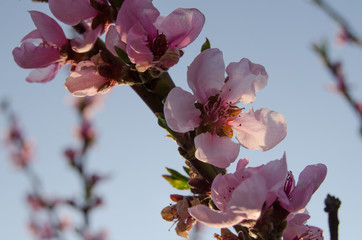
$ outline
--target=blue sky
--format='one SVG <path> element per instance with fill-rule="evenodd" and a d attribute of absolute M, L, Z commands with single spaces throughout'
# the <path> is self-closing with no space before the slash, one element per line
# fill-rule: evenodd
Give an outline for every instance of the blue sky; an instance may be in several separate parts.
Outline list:
<path fill-rule="evenodd" d="M 206 17 L 206 23 L 198 39 L 187 48 L 179 63 L 169 71 L 177 86 L 187 89 L 186 76 L 187 67 L 197 55 L 206 36 L 210 39 L 212 47 L 219 48 L 224 54 L 225 63 L 235 62 L 245 57 L 264 66 L 269 75 L 268 87 L 257 93 L 256 101 L 250 105 L 255 109 L 265 107 L 282 113 L 288 121 L 288 136 L 275 148 L 267 152 L 252 151 L 241 149 L 239 158 L 248 157 L 253 167 L 280 158 L 286 153 L 289 168 L 296 177 L 307 164 L 325 163 L 329 170 L 326 179 L 307 207 L 312 217 L 308 223 L 322 228 L 326 231 L 324 239 L 329 239 L 326 215 L 323 202 L 327 193 L 338 196 L 342 201 L 340 212 L 340 236 L 344 239 L 353 239 L 355 232 L 360 226 L 361 209 L 357 207 L 362 200 L 362 191 L 359 187 L 362 180 L 361 170 L 362 142 L 358 132 L 359 126 L 358 118 L 341 96 L 327 90 L 332 82 L 329 74 L 312 50 L 311 44 L 326 38 L 330 40 L 331 53 L 334 58 L 343 60 L 347 77 L 353 87 L 353 94 L 362 100 L 361 66 L 361 49 L 353 46 L 339 46 L 334 40 L 339 27 L 309 1 L 263 0 L 257 1 L 235 0 L 222 1 L 154 0 L 154 4 L 164 16 L 179 7 L 200 9 Z M 170 203 L 169 194 L 179 192 L 171 188 L 161 175 L 166 173 L 164 167 L 181 170 L 184 160 L 178 155 L 176 143 L 165 137 L 166 132 L 158 127 L 156 119 L 134 92 L 127 86 L 113 88 L 105 97 L 103 108 L 98 111 L 95 117 L 95 125 L 99 133 L 99 138 L 89 158 L 90 169 L 111 174 L 112 178 L 98 187 L 98 193 L 104 196 L 105 205 L 96 211 L 92 218 L 91 226 L 96 230 L 103 228 L 108 230 L 109 239 L 180 239 L 171 227 L 171 223 L 163 221 L 159 212 Z M 73 131 L 76 124 L 76 115 L 69 105 L 70 95 L 63 86 L 68 73 L 63 69 L 52 82 L 45 84 L 30 84 L 24 80 L 30 70 L 21 69 L 14 63 L 11 52 L 14 47 L 18 46 L 22 37 L 35 28 L 27 11 L 38 10 L 50 14 L 46 4 L 36 3 L 25 0 L 0 2 L 0 20 L 4 23 L 2 31 L 0 67 L 3 73 L 0 98 L 7 97 L 18 114 L 26 133 L 36 144 L 35 170 L 42 176 L 44 187 L 49 195 L 80 196 L 78 179 L 71 173 L 62 156 L 62 150 L 74 142 Z M 5 149 L 0 147 L 0 227 L 0 239 L 31 239 L 26 226 L 30 211 L 25 206 L 25 192 L 31 189 L 24 176 L 9 163 Z M 353 29 L 358 33 L 360 29 L 362 2 L 356 0 L 345 2 L 334 0 L 329 3 L 340 11 L 351 24 Z M 217 229 L 208 229 L 202 239 L 210 239 Z M 5 124 L 1 116 L 0 121 L 0 134 L 4 136 Z M 230 172 L 236 168 L 232 164 Z"/>

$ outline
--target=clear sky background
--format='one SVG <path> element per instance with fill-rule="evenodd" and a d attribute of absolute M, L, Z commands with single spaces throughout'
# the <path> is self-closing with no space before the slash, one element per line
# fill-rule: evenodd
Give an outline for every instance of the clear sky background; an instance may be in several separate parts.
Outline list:
<path fill-rule="evenodd" d="M 265 107 L 282 113 L 287 120 L 288 128 L 287 137 L 275 148 L 265 153 L 241 149 L 239 158 L 248 157 L 253 167 L 281 157 L 286 152 L 289 169 L 297 176 L 307 164 L 324 163 L 329 168 L 326 179 L 307 207 L 312 217 L 308 223 L 323 228 L 325 232 L 325 239 L 329 239 L 327 215 L 323 210 L 325 197 L 329 193 L 340 198 L 342 203 L 339 213 L 341 239 L 355 239 L 361 226 L 362 178 L 362 139 L 359 134 L 358 118 L 342 97 L 327 90 L 332 83 L 331 77 L 312 50 L 311 44 L 326 38 L 332 40 L 330 45 L 332 57 L 343 60 L 347 78 L 353 87 L 353 94 L 362 98 L 361 66 L 362 52 L 359 47 L 338 45 L 334 40 L 338 31 L 337 25 L 308 0 L 260 0 L 256 1 L 240 0 L 214 1 L 204 0 L 154 0 L 154 4 L 164 16 L 179 7 L 200 9 L 206 17 L 206 23 L 198 39 L 187 48 L 179 63 L 169 71 L 177 86 L 187 89 L 186 76 L 187 67 L 197 55 L 206 36 L 210 39 L 212 47 L 220 48 L 224 55 L 225 63 L 236 62 L 245 57 L 256 63 L 264 65 L 269 75 L 268 87 L 257 93 L 256 101 L 250 105 L 255 109 Z M 134 92 L 127 86 L 113 88 L 110 93 L 105 95 L 103 107 L 94 118 L 99 138 L 89 158 L 90 168 L 98 172 L 111 174 L 111 179 L 99 185 L 97 192 L 103 196 L 105 204 L 91 215 L 91 227 L 95 230 L 106 229 L 110 240 L 123 239 L 155 239 L 166 240 L 179 239 L 170 223 L 161 219 L 160 211 L 170 203 L 169 194 L 178 193 L 160 176 L 166 173 L 164 166 L 181 170 L 184 160 L 178 155 L 176 143 L 165 137 L 166 132 L 158 127 L 156 119 Z M 24 79 L 30 71 L 19 68 L 14 62 L 11 53 L 13 48 L 20 45 L 21 38 L 35 28 L 26 10 L 38 10 L 50 14 L 46 4 L 33 3 L 28 0 L 0 1 L 0 19 L 2 23 L 0 68 L 1 72 L 0 98 L 7 97 L 15 110 L 26 133 L 36 144 L 35 170 L 43 179 L 44 188 L 50 196 L 81 196 L 78 178 L 69 170 L 62 155 L 63 149 L 75 142 L 73 131 L 77 121 L 75 113 L 68 103 L 71 98 L 63 85 L 68 74 L 66 70 L 61 71 L 52 82 L 45 84 L 29 84 Z M 29 218 L 29 211 L 25 206 L 25 194 L 31 187 L 22 173 L 12 166 L 2 144 L 0 150 L 0 239 L 31 239 L 26 224 Z M 362 2 L 355 0 L 346 1 L 330 0 L 330 4 L 343 14 L 356 32 L 362 34 Z M 219 229 L 207 229 L 201 239 L 212 239 L 212 234 Z M 5 128 L 4 117 L 0 117 L 0 134 L 3 139 Z M 234 171 L 236 165 L 231 165 L 230 172 Z M 70 216 L 69 209 L 65 209 L 65 214 Z"/>

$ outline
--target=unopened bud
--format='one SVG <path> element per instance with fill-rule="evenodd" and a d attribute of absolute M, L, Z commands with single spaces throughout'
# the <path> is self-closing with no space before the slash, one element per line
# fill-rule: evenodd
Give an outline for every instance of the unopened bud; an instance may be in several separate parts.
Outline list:
<path fill-rule="evenodd" d="M 184 197 L 184 196 L 176 194 L 171 194 L 170 197 L 172 201 L 177 202 L 183 199 Z"/>
<path fill-rule="evenodd" d="M 169 221 L 173 221 L 176 217 L 176 212 L 175 207 L 173 204 L 172 206 L 168 206 L 164 208 L 161 212 L 161 215 L 164 220 Z"/>

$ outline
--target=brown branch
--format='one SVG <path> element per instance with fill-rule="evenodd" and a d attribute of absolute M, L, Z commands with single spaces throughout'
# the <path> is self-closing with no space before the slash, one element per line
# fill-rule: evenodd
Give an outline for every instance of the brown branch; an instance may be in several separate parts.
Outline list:
<path fill-rule="evenodd" d="M 338 210 L 341 204 L 341 201 L 337 198 L 328 194 L 325 200 L 325 207 L 324 211 L 328 213 L 328 218 L 330 233 L 330 239 L 333 240 L 338 240 L 338 227 L 339 223 L 338 216 Z"/>

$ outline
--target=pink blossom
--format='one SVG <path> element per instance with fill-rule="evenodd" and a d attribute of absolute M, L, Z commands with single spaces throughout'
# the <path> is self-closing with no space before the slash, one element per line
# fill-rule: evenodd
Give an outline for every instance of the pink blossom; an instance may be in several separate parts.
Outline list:
<path fill-rule="evenodd" d="M 323 230 L 317 227 L 306 225 L 307 220 L 310 218 L 309 213 L 305 211 L 301 213 L 291 213 L 287 218 L 288 224 L 286 229 L 283 234 L 283 239 L 286 240 L 322 240 L 324 239 L 323 234 Z"/>
<path fill-rule="evenodd" d="M 91 232 L 88 230 L 87 230 L 83 232 L 83 239 L 86 240 L 105 240 L 107 237 L 107 232 L 104 230 L 97 232 L 98 233 Z"/>
<path fill-rule="evenodd" d="M 22 169 L 28 167 L 34 156 L 34 144 L 23 136 L 23 133 L 17 122 L 15 118 L 14 118 L 12 119 L 11 120 L 11 125 L 8 134 L 7 134 L 5 142 L 9 152 L 10 152 L 10 156 L 15 166 L 20 168 Z"/>
<path fill-rule="evenodd" d="M 286 161 L 285 156 L 282 159 L 273 161 L 255 168 L 251 167 L 245 168 L 249 161 L 245 159 L 240 160 L 235 173 L 231 173 L 224 175 L 218 175 L 213 181 L 211 189 L 211 195 L 214 203 L 219 210 L 215 211 L 203 205 L 198 205 L 189 209 L 189 213 L 198 221 L 208 226 L 221 228 L 228 227 L 238 224 L 245 220 L 257 220 L 260 215 L 264 202 L 269 206 L 276 200 L 277 196 L 276 192 L 284 183 L 287 173 Z"/>
<path fill-rule="evenodd" d="M 91 6 L 89 0 L 49 0 L 49 7 L 54 16 L 59 20 L 67 24 L 72 26 L 76 25 L 82 21 L 88 19 L 93 18 L 98 15 L 99 12 Z"/>
<path fill-rule="evenodd" d="M 180 49 L 185 47 L 195 40 L 199 34 L 204 24 L 205 19 L 203 14 L 198 9 L 184 9 L 180 8 L 175 10 L 166 17 L 162 17 L 159 12 L 153 5 L 151 0 L 125 0 L 121 8 L 118 13 L 115 26 L 110 27 L 106 37 L 106 45 L 111 52 L 116 55 L 115 46 L 122 49 L 127 52 L 131 62 L 135 64 L 138 71 L 143 72 L 151 67 L 160 70 L 166 70 L 177 63 L 182 53 Z"/>
<path fill-rule="evenodd" d="M 281 141 L 286 135 L 286 122 L 284 117 L 279 113 L 263 108 L 254 112 L 252 108 L 243 113 L 243 109 L 235 105 L 239 102 L 246 104 L 253 102 L 255 98 L 255 93 L 265 87 L 267 83 L 268 76 L 263 66 L 255 64 L 244 58 L 239 62 L 231 62 L 226 69 L 228 75 L 225 79 L 225 66 L 221 50 L 216 49 L 207 49 L 197 56 L 188 69 L 187 76 L 188 84 L 194 94 L 189 93 L 178 87 L 173 88 L 167 97 L 164 107 L 164 113 L 168 126 L 174 131 L 183 133 L 196 129 L 197 135 L 195 139 L 196 157 L 201 161 L 209 163 L 222 168 L 228 167 L 237 158 L 239 151 L 239 144 L 232 141 L 233 134 L 235 130 L 237 139 L 242 146 L 248 149 L 258 149 L 264 151 L 271 149 Z"/>
<path fill-rule="evenodd" d="M 13 56 L 15 61 L 20 67 L 30 69 L 35 68 L 26 79 L 29 82 L 40 82 L 44 83 L 53 79 L 59 69 L 65 62 L 65 58 L 61 56 L 61 50 L 68 42 L 63 31 L 57 22 L 45 14 L 37 11 L 30 11 L 30 14 L 35 25 L 36 25 L 37 29 L 31 32 L 21 40 L 21 46 L 14 49 L 13 52 Z"/>
<path fill-rule="evenodd" d="M 198 205 L 189 209 L 189 213 L 198 221 L 208 226 L 221 228 L 228 227 L 238 224 L 243 224 L 243 221 L 258 220 L 261 215 L 263 207 L 267 209 L 277 200 L 288 212 L 298 211 L 305 207 L 311 196 L 323 180 L 325 176 L 325 166 L 321 164 L 307 166 L 300 175 L 298 184 L 292 191 L 294 195 L 288 195 L 288 191 L 285 191 L 286 187 L 285 183 L 289 181 L 285 154 L 282 159 L 272 161 L 264 165 L 257 167 L 246 167 L 248 160 L 244 159 L 240 160 L 235 173 L 217 176 L 212 183 L 211 194 L 213 201 L 219 210 L 213 210 L 204 205 Z M 286 204 L 288 198 L 290 202 Z"/>
<path fill-rule="evenodd" d="M 116 85 L 115 81 L 106 78 L 102 76 L 98 73 L 96 64 L 92 61 L 82 61 L 76 65 L 76 68 L 66 80 L 65 87 L 72 95 L 79 97 L 89 96 L 93 96 L 100 92 L 106 92 L 112 87 Z"/>

